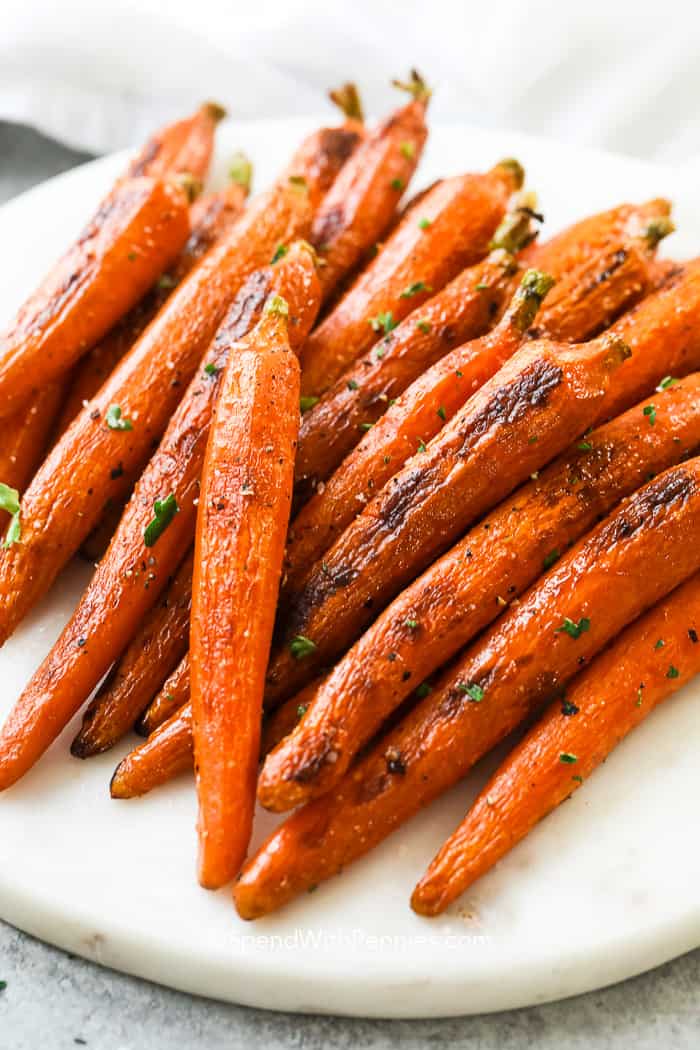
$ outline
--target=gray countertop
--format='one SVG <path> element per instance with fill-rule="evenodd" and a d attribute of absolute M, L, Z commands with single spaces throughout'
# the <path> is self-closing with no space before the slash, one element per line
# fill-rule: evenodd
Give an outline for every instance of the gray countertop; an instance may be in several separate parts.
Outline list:
<path fill-rule="evenodd" d="M 700 949 L 646 975 L 605 990 L 560 1003 L 500 1014 L 460 1019 L 417 1022 L 376 1021 L 288 1015 L 226 1005 L 198 999 L 109 971 L 47 946 L 0 922 L 0 981 L 7 985 L 0 993 L 0 1050 L 59 1050 L 86 1044 L 92 1050 L 162 1050 L 178 1045 L 188 1050 L 228 1048 L 281 1048 L 353 1050 L 372 1048 L 444 1046 L 454 1050 L 505 1050 L 533 1046 L 541 1050 L 625 1050 L 633 1045 L 639 1050 L 696 1050 L 700 1042 Z M 53 175 L 88 158 L 60 147 L 29 130 L 0 123 L 0 202 Z"/>

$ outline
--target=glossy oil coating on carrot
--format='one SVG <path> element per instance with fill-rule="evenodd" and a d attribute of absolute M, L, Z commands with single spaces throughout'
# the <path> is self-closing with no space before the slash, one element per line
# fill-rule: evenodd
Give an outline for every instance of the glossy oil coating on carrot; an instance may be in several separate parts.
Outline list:
<path fill-rule="evenodd" d="M 252 829 L 265 673 L 273 627 L 293 486 L 293 464 L 299 425 L 299 364 L 287 337 L 287 304 L 280 296 L 269 298 L 261 321 L 227 362 L 206 451 L 197 520 L 192 601 L 190 680 L 198 803 L 199 881 L 206 888 L 217 889 L 236 876 L 246 854 Z"/>
<path fill-rule="evenodd" d="M 655 394 L 656 410 L 653 427 L 644 413 L 644 401 L 579 441 L 491 513 L 399 595 L 346 654 L 313 696 L 313 709 L 272 759 L 276 778 L 292 776 L 302 756 L 310 756 L 341 723 L 354 748 L 371 737 L 412 691 L 486 627 L 574 542 L 622 498 L 631 493 L 649 477 L 681 461 L 700 448 L 700 374 L 695 374 Z"/>
<path fill-rule="evenodd" d="M 112 798 L 125 799 L 140 796 L 185 772 L 191 772 L 193 764 L 193 741 L 191 708 L 188 704 L 174 714 L 154 732 L 153 736 L 127 755 L 118 766 L 111 780 L 110 790 Z"/>
<path fill-rule="evenodd" d="M 630 351 L 620 340 L 604 338 L 574 348 L 546 341 L 527 344 L 477 391 L 426 447 L 420 447 L 417 452 L 355 519 L 311 571 L 282 624 L 268 671 L 268 702 L 273 705 L 288 696 L 349 645 L 392 598 L 478 518 L 585 429 L 597 411 L 610 377 Z M 295 638 L 307 638 L 301 652 Z"/>
<path fill-rule="evenodd" d="M 444 845 L 413 892 L 411 903 L 414 910 L 429 917 L 440 913 L 469 886 L 488 871 L 542 819 L 579 788 L 631 730 L 700 671 L 700 578 L 697 574 L 625 630 L 567 689 L 565 696 L 553 702 L 536 725 L 514 749 L 477 798 L 464 821 Z"/>
<path fill-rule="evenodd" d="M 132 638 L 134 626 L 152 607 L 192 541 L 202 463 L 222 369 L 232 346 L 249 330 L 271 290 L 284 291 L 290 313 L 289 338 L 296 345 L 308 331 L 321 299 L 312 253 L 305 245 L 295 246 L 277 264 L 254 274 L 236 299 L 168 427 L 160 445 L 140 479 L 105 557 L 101 560 L 69 623 L 18 701 L 0 738 L 0 785 L 8 786 L 37 760 L 54 737 L 79 708 Z M 49 465 L 65 440 L 75 433 L 83 414 L 49 458 Z M 137 432 L 135 428 L 119 435 L 125 440 Z M 15 544 L 9 552 L 25 548 L 23 534 L 22 545 Z M 132 354 L 116 370 L 122 373 Z"/>
<path fill-rule="evenodd" d="M 143 300 L 111 329 L 107 336 L 88 352 L 78 365 L 56 429 L 56 438 L 62 435 L 84 406 L 85 402 L 91 400 L 119 362 L 142 334 L 175 289 L 217 240 L 228 232 L 242 213 L 247 193 L 247 186 L 233 180 L 225 189 L 199 198 L 190 209 L 191 234 L 181 253 L 169 271 L 161 276 Z"/>
<path fill-rule="evenodd" d="M 204 102 L 193 115 L 165 127 L 154 134 L 130 164 L 126 174 L 131 178 L 145 175 L 158 176 L 175 175 L 190 176 L 201 183 L 207 175 L 213 151 L 215 128 L 226 115 L 225 109 L 216 102 Z"/>
<path fill-rule="evenodd" d="M 190 701 L 190 685 L 189 652 L 187 652 L 166 680 L 158 693 L 154 698 L 135 726 L 137 732 L 144 736 L 149 736 Z"/>
<path fill-rule="evenodd" d="M 49 384 L 28 399 L 20 409 L 2 422 L 3 438 L 0 448 L 0 480 L 22 493 L 30 481 L 48 446 L 56 418 L 64 401 L 70 377 L 63 377 Z"/>
<path fill-rule="evenodd" d="M 330 794 L 304 807 L 277 829 L 244 869 L 234 895 L 242 918 L 265 915 L 361 856 L 422 807 L 457 782 L 479 758 L 551 697 L 623 628 L 700 568 L 700 547 L 684 541 L 700 527 L 700 462 L 696 459 L 664 472 L 637 492 L 570 551 L 556 566 L 440 676 L 432 691 L 351 770 Z"/>
<path fill-rule="evenodd" d="M 413 382 L 386 412 L 375 426 L 368 429 L 362 441 L 331 477 L 302 508 L 291 526 L 285 558 L 284 601 L 298 593 L 304 579 L 316 563 L 373 497 L 420 447 L 424 447 L 467 401 L 514 353 L 521 344 L 553 282 L 547 275 L 531 270 L 525 274 L 508 310 L 499 324 L 488 334 L 451 351 Z"/>
<path fill-rule="evenodd" d="M 421 156 L 427 136 L 425 112 L 430 93 L 421 80 L 417 80 L 411 101 L 370 132 L 340 173 L 324 199 L 314 219 L 311 239 L 322 261 L 321 279 L 324 298 L 328 297 L 374 244 L 383 236 L 395 213 L 398 201 L 413 175 Z"/>
<path fill-rule="evenodd" d="M 261 309 L 260 282 L 267 283 L 265 277 L 252 280 L 256 270 L 267 265 L 281 239 L 287 240 L 308 229 L 311 208 L 304 192 L 290 184 L 256 197 L 226 236 L 215 244 L 176 291 L 93 399 L 54 447 L 23 496 L 22 542 L 0 552 L 0 642 L 5 640 L 25 614 L 46 591 L 99 519 L 108 500 L 119 500 L 136 472 L 141 470 L 166 427 L 216 330 L 244 282 L 250 277 L 253 285 L 238 299 L 238 313 L 243 333 L 256 301 Z M 160 490 L 150 499 L 161 498 Z"/>
<path fill-rule="evenodd" d="M 485 175 L 466 175 L 444 180 L 422 199 L 420 223 L 410 212 L 400 223 L 372 263 L 363 271 L 340 301 L 315 330 L 302 349 L 302 395 L 319 397 L 348 366 L 410 313 L 414 311 L 465 267 L 475 263 L 487 253 L 490 240 L 505 212 L 508 198 L 522 176 L 522 169 L 503 163 Z"/>
<path fill-rule="evenodd" d="M 81 729 L 71 745 L 73 756 L 84 758 L 103 752 L 111 747 L 129 731 L 167 678 L 187 651 L 192 589 L 192 554 L 183 561 L 160 600 L 148 613 L 109 677 L 85 711 Z"/>

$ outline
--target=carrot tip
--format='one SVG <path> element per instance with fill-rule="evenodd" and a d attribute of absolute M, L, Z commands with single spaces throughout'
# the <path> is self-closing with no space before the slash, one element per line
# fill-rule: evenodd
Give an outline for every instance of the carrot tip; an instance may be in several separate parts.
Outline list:
<path fill-rule="evenodd" d="M 229 179 L 234 183 L 241 186 L 247 192 L 250 190 L 253 172 L 253 167 L 252 163 L 245 153 L 241 151 L 236 151 L 231 158 L 228 171 Z"/>
<path fill-rule="evenodd" d="M 109 788 L 110 796 L 115 799 L 126 799 L 131 797 L 121 781 L 122 761 L 115 769 L 110 781 Z"/>
<path fill-rule="evenodd" d="M 674 232 L 676 228 L 672 219 L 667 216 L 660 216 L 650 221 L 643 233 L 643 237 L 646 241 L 650 249 L 654 249 L 662 239 Z"/>
<path fill-rule="evenodd" d="M 514 158 L 505 158 L 496 165 L 496 168 L 507 173 L 512 181 L 514 190 L 518 190 L 522 187 L 525 177 L 525 170 L 518 160 Z"/>
<path fill-rule="evenodd" d="M 328 92 L 328 96 L 333 103 L 341 110 L 348 119 L 364 122 L 364 112 L 359 91 L 356 84 L 352 82 L 347 82 L 336 89 L 332 89 Z"/>
<path fill-rule="evenodd" d="M 392 79 L 391 83 L 395 87 L 410 94 L 417 101 L 427 104 L 431 96 L 432 92 L 423 77 L 414 68 L 410 72 L 410 78 L 407 82 L 396 79 Z"/>
<path fill-rule="evenodd" d="M 201 107 L 201 111 L 211 118 L 216 124 L 227 117 L 227 111 L 225 107 L 219 103 L 210 100 L 203 103 Z"/>

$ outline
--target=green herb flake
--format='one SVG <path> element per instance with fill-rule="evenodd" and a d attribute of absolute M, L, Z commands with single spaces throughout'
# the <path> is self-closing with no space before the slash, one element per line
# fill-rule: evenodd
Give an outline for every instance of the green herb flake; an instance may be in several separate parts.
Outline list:
<path fill-rule="evenodd" d="M 403 157 L 407 159 L 413 159 L 415 156 L 415 146 L 413 142 L 409 141 L 405 141 L 400 144 L 400 151 Z"/>
<path fill-rule="evenodd" d="M 216 365 L 210 362 L 204 366 L 204 372 L 207 376 L 212 377 L 217 375 L 221 369 Z"/>
<path fill-rule="evenodd" d="M 555 548 L 544 557 L 543 562 L 543 569 L 546 570 L 550 568 L 559 558 L 560 554 L 559 550 Z"/>
<path fill-rule="evenodd" d="M 646 405 L 643 410 L 643 413 L 648 419 L 650 426 L 654 426 L 656 419 L 656 406 L 652 404 Z"/>
<path fill-rule="evenodd" d="M 160 277 L 156 283 L 158 288 L 162 290 L 171 290 L 176 286 L 177 282 L 175 278 L 169 274 L 165 273 Z"/>
<path fill-rule="evenodd" d="M 458 369 L 455 373 L 456 377 L 460 380 L 463 376 L 463 372 L 459 370 Z"/>
<path fill-rule="evenodd" d="M 669 679 L 675 679 L 679 677 L 680 673 L 678 669 L 673 665 L 669 665 L 668 672 L 667 670 L 666 677 Z"/>
<path fill-rule="evenodd" d="M 406 298 L 410 298 L 422 292 L 431 293 L 433 288 L 422 281 L 417 281 L 410 285 L 400 293 L 400 298 L 404 299 Z"/>
<path fill-rule="evenodd" d="M 0 980 L 0 992 L 5 990 L 7 987 L 7 982 L 3 980 Z"/>
<path fill-rule="evenodd" d="M 370 422 L 364 422 L 359 424 L 359 429 L 365 432 L 371 430 L 374 426 L 374 424 Z"/>
<path fill-rule="evenodd" d="M 109 429 L 117 431 L 129 431 L 133 430 L 133 424 L 131 420 L 123 416 L 121 406 L 114 404 L 109 406 L 105 417 L 105 421 Z"/>
<path fill-rule="evenodd" d="M 288 253 L 289 249 L 285 244 L 279 243 L 271 259 L 271 264 L 274 264 L 282 258 Z"/>
<path fill-rule="evenodd" d="M 489 286 L 486 282 L 480 282 L 475 285 L 475 290 L 480 291 L 488 290 Z"/>
<path fill-rule="evenodd" d="M 581 635 L 589 630 L 590 626 L 590 620 L 585 617 L 581 618 L 577 623 L 569 618 L 565 617 L 561 626 L 557 628 L 555 633 L 565 633 L 574 639 L 578 639 Z"/>
<path fill-rule="evenodd" d="M 577 449 L 581 451 L 586 452 L 591 451 L 593 446 L 592 447 L 591 443 L 585 440 L 581 440 L 577 445 Z"/>
<path fill-rule="evenodd" d="M 669 375 L 663 378 L 660 382 L 656 388 L 656 392 L 661 392 L 669 388 L 679 382 L 679 380 Z"/>
<path fill-rule="evenodd" d="M 289 642 L 289 649 L 292 656 L 298 661 L 302 660 L 316 650 L 317 646 L 311 639 L 302 635 L 297 635 Z"/>
<path fill-rule="evenodd" d="M 665 643 L 663 639 L 659 638 L 656 642 L 654 646 L 654 649 L 658 650 L 664 647 Z"/>
<path fill-rule="evenodd" d="M 562 701 L 561 712 L 563 716 L 570 717 L 576 715 L 580 710 L 578 706 L 569 700 L 563 699 Z"/>
<path fill-rule="evenodd" d="M 383 332 L 388 335 L 399 324 L 394 319 L 391 310 L 385 312 L 381 312 L 374 317 L 369 319 L 369 323 L 375 332 Z"/>
<path fill-rule="evenodd" d="M 300 719 L 304 716 L 308 708 L 308 704 L 299 704 L 297 707 L 297 718 Z"/>
<path fill-rule="evenodd" d="M 291 185 L 295 188 L 302 190 L 308 190 L 308 185 L 306 180 L 303 176 L 294 174 L 289 176 L 288 180 Z"/>
<path fill-rule="evenodd" d="M 444 421 L 446 421 L 446 414 L 445 410 L 443 406 L 439 406 L 437 410 L 437 414 L 440 419 Z"/>
<path fill-rule="evenodd" d="M 132 262 L 136 261 L 137 257 L 137 253 L 136 253 L 132 251 L 127 254 L 128 261 Z"/>
<path fill-rule="evenodd" d="M 429 321 L 421 320 L 416 323 L 418 330 L 425 334 L 430 334 L 432 326 Z"/>
<path fill-rule="evenodd" d="M 533 444 L 537 443 L 539 439 L 537 435 L 532 435 L 528 437 L 528 444 Z"/>
<path fill-rule="evenodd" d="M 425 230 L 429 228 L 432 224 L 431 220 L 425 217 L 424 217 L 419 220 L 418 225 L 421 230 Z"/>
<path fill-rule="evenodd" d="M 307 395 L 300 398 L 300 412 L 303 414 L 313 408 L 319 401 L 319 397 L 312 395 Z"/>
<path fill-rule="evenodd" d="M 476 684 L 457 683 L 457 688 L 459 691 L 469 697 L 472 702 L 479 703 L 484 699 L 485 692 L 481 687 Z"/>
<path fill-rule="evenodd" d="M 408 618 L 404 622 L 405 626 L 412 630 L 416 629 L 419 625 L 417 620 Z"/>
<path fill-rule="evenodd" d="M 574 774 L 576 775 L 572 775 L 572 781 L 582 784 L 583 782 L 583 777 L 578 774 Z"/>
<path fill-rule="evenodd" d="M 432 691 L 432 687 L 428 682 L 424 682 L 419 685 L 415 691 L 416 697 L 420 699 L 426 698 Z"/>
<path fill-rule="evenodd" d="M 578 756 L 568 752 L 562 752 L 559 756 L 559 761 L 566 764 L 575 764 L 578 760 Z"/>
<path fill-rule="evenodd" d="M 356 380 L 350 379 L 347 383 L 347 388 L 352 391 L 359 389 L 359 385 Z"/>
<path fill-rule="evenodd" d="M 426 451 L 426 446 L 425 442 L 421 439 L 419 439 L 419 443 L 417 449 L 418 453 L 425 453 Z"/>
<path fill-rule="evenodd" d="M 11 515 L 11 519 L 2 546 L 8 548 L 19 541 L 21 537 L 20 503 L 19 491 L 3 483 L 0 483 L 0 509 L 5 511 Z"/>
<path fill-rule="evenodd" d="M 148 524 L 144 532 L 144 543 L 146 547 L 152 547 L 172 521 L 179 509 L 175 496 L 170 494 L 164 499 L 154 501 L 154 517 Z"/>
<path fill-rule="evenodd" d="M 391 188 L 396 191 L 401 191 L 404 187 L 404 182 L 399 178 L 395 178 L 391 180 L 390 185 Z"/>

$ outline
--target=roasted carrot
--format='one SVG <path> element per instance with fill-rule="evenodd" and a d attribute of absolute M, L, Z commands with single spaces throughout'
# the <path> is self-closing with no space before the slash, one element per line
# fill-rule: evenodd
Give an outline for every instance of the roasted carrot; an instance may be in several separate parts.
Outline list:
<path fill-rule="evenodd" d="M 241 917 L 254 918 L 276 909 L 297 894 L 327 878 L 374 846 L 416 811 L 459 780 L 475 762 L 527 716 L 558 693 L 568 680 L 625 626 L 700 568 L 700 548 L 685 541 L 700 528 L 700 461 L 696 459 L 666 471 L 637 492 L 579 543 L 441 676 L 434 689 L 350 771 L 332 793 L 305 806 L 277 829 L 244 869 L 234 894 Z M 329 739 L 326 762 L 341 744 L 339 739 Z"/>
<path fill-rule="evenodd" d="M 193 763 L 192 707 L 188 704 L 176 711 L 145 741 L 125 757 L 118 766 L 111 780 L 110 791 L 113 798 L 124 799 L 140 796 L 169 781 L 181 773 L 191 772 Z"/>
<path fill-rule="evenodd" d="M 455 347 L 485 334 L 507 301 L 518 266 L 513 256 L 536 234 L 530 216 L 517 205 L 494 234 L 492 250 L 485 260 L 464 270 L 421 308 L 419 318 L 412 314 L 387 335 L 377 349 L 350 366 L 314 405 L 303 414 L 299 437 L 295 474 L 298 489 L 309 482 L 325 481 L 359 441 L 366 427 L 379 419 L 391 401 L 400 395 L 426 369 Z"/>
<path fill-rule="evenodd" d="M 211 416 L 220 381 L 220 374 L 232 346 L 250 329 L 271 290 L 284 291 L 290 312 L 289 337 L 296 347 L 308 331 L 321 299 L 311 250 L 302 244 L 294 246 L 278 263 L 253 274 L 230 309 L 157 450 L 140 479 L 109 548 L 67 626 L 18 701 L 7 725 L 7 732 L 0 733 L 0 786 L 7 786 L 28 769 L 77 710 L 131 639 L 134 622 L 139 622 L 154 604 L 193 538 L 200 476 Z M 46 462 L 50 466 L 65 440 L 75 434 L 83 414 Z M 132 358 L 133 350 L 117 370 L 118 377 Z M 104 398 L 115 380 L 110 380 L 97 397 Z M 26 547 L 23 541 L 10 548 L 10 552 Z"/>
<path fill-rule="evenodd" d="M 585 429 L 601 402 L 611 374 L 630 352 L 621 340 L 604 338 L 575 347 L 544 341 L 527 344 L 475 393 L 428 445 L 419 444 L 416 453 L 340 536 L 306 578 L 288 613 L 284 616 L 268 670 L 267 703 L 274 705 L 309 680 L 318 667 L 328 664 L 341 650 L 348 648 L 371 618 L 478 518 Z"/>
<path fill-rule="evenodd" d="M 509 196 L 522 179 L 522 169 L 513 162 L 499 165 L 485 175 L 466 175 L 444 180 L 422 199 L 420 223 L 410 213 L 401 221 L 376 258 L 360 275 L 340 301 L 310 336 L 302 350 L 302 395 L 308 397 L 321 395 L 347 367 L 375 343 L 379 334 L 388 334 L 392 328 L 453 278 L 458 272 L 486 255 L 490 239 L 504 214 Z"/>
<path fill-rule="evenodd" d="M 226 115 L 225 109 L 216 102 L 204 102 L 193 115 L 161 129 L 152 136 L 133 160 L 127 170 L 127 177 L 151 176 L 186 175 L 202 183 L 208 171 L 214 144 L 214 133 L 217 125 Z"/>
<path fill-rule="evenodd" d="M 45 386 L 42 390 L 31 396 L 19 410 L 3 422 L 3 440 L 0 449 L 0 479 L 6 484 L 23 492 L 32 477 L 46 450 L 56 417 L 64 400 L 68 379 L 64 377 Z"/>
<path fill-rule="evenodd" d="M 395 213 L 397 202 L 416 169 L 427 137 L 425 112 L 430 93 L 421 78 L 417 77 L 411 83 L 412 101 L 392 115 L 369 134 L 340 173 L 324 199 L 314 219 L 311 239 L 322 260 L 321 280 L 324 298 L 330 296 L 368 250 L 385 232 Z"/>
<path fill-rule="evenodd" d="M 78 365 L 56 429 L 56 438 L 62 435 L 87 402 L 91 400 L 119 362 L 145 330 L 174 290 L 192 270 L 217 239 L 228 233 L 242 212 L 249 187 L 247 182 L 232 180 L 225 189 L 201 197 L 191 206 L 190 217 L 192 232 L 182 252 L 168 273 L 161 275 L 155 285 L 138 305 L 109 332 L 106 337 L 88 352 Z"/>
<path fill-rule="evenodd" d="M 279 187 L 254 199 L 227 236 L 215 244 L 171 297 L 128 354 L 47 457 L 23 497 L 21 541 L 2 551 L 0 558 L 0 641 L 4 641 L 21 619 L 50 586 L 57 575 L 95 525 L 109 499 L 118 500 L 127 489 L 130 477 L 142 468 L 173 413 L 232 300 L 248 277 L 251 285 L 237 297 L 242 332 L 257 301 L 261 308 L 269 278 L 254 272 L 269 262 L 277 244 L 308 228 L 310 208 L 306 195 L 295 186 Z"/>
<path fill-rule="evenodd" d="M 488 871 L 542 819 L 579 788 L 631 730 L 700 671 L 700 576 L 694 576 L 630 626 L 573 681 L 563 697 L 556 700 L 497 770 L 474 803 L 464 821 L 442 847 L 414 891 L 411 902 L 414 911 L 431 916 L 441 913 L 455 898 Z"/>
<path fill-rule="evenodd" d="M 118 321 L 144 294 L 181 251 L 189 235 L 188 198 L 178 183 L 146 176 L 118 181 L 71 249 L 57 263 L 34 295 L 24 304 L 0 342 L 0 418 L 8 417 L 42 386 L 63 374 Z"/>
<path fill-rule="evenodd" d="M 299 362 L 291 348 L 287 332 L 288 307 L 284 299 L 272 295 L 265 306 L 262 319 L 227 364 L 208 441 L 198 511 L 192 598 L 190 685 L 198 801 L 199 881 L 206 888 L 217 889 L 235 877 L 245 857 L 252 829 L 265 673 L 272 632 L 293 488 L 293 464 L 299 424 Z"/>
<path fill-rule="evenodd" d="M 159 603 L 150 610 L 109 677 L 85 711 L 82 726 L 70 748 L 75 757 L 86 758 L 109 749 L 129 731 L 167 678 L 187 651 L 192 589 L 192 554 L 184 559 Z"/>
<path fill-rule="evenodd" d="M 313 707 L 293 735 L 271 756 L 261 781 L 261 791 L 268 780 L 291 779 L 303 756 L 311 756 L 317 743 L 341 723 L 354 746 L 369 739 L 416 687 L 494 620 L 507 603 L 512 602 L 581 535 L 649 477 L 680 461 L 700 447 L 700 374 L 695 374 L 655 394 L 657 411 L 651 427 L 642 402 L 617 419 L 586 436 L 505 501 L 401 593 L 347 653 L 312 697 Z M 294 706 L 293 698 L 279 710 Z"/>
<path fill-rule="evenodd" d="M 189 650 L 165 681 L 162 687 L 153 699 L 135 725 L 135 729 L 140 735 L 148 737 L 185 705 L 189 705 L 190 696 Z"/>
<path fill-rule="evenodd" d="M 329 93 L 329 97 L 345 116 L 343 124 L 336 127 L 322 127 L 310 134 L 302 141 L 283 176 L 304 180 L 312 203 L 316 210 L 331 189 L 340 173 L 347 165 L 349 160 L 366 138 L 361 100 L 356 85 L 347 83 Z"/>
<path fill-rule="evenodd" d="M 514 353 L 521 344 L 553 282 L 547 275 L 531 270 L 525 274 L 502 320 L 491 332 L 448 353 L 412 383 L 386 412 L 374 427 L 370 427 L 361 442 L 331 477 L 300 510 L 290 530 L 285 558 L 284 597 L 298 593 L 303 580 L 319 559 L 372 498 L 415 452 L 418 444 L 426 445 L 470 398 Z"/>

